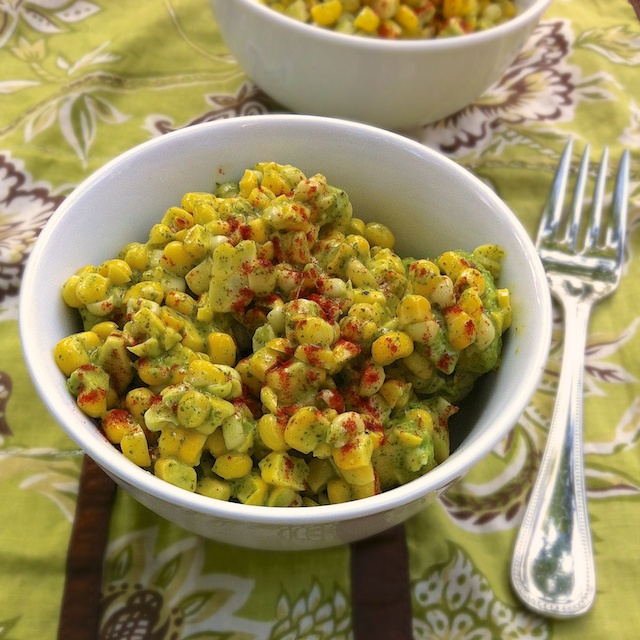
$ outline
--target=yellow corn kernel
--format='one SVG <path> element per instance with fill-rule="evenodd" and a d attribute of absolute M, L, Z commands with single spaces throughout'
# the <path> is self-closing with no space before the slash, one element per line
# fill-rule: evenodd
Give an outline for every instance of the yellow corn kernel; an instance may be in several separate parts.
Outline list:
<path fill-rule="evenodd" d="M 502 248 L 497 245 L 489 244 L 478 246 L 473 252 L 474 258 L 486 269 L 487 269 L 494 278 L 498 278 L 500 274 L 502 265 L 502 261 L 505 257 L 506 253 Z"/>
<path fill-rule="evenodd" d="M 433 372 L 433 366 L 430 360 L 424 355 L 418 351 L 414 351 L 408 356 L 402 360 L 405 366 L 418 378 L 422 380 L 428 380 Z"/>
<path fill-rule="evenodd" d="M 377 285 L 376 281 L 372 273 L 358 258 L 353 258 L 347 262 L 345 270 L 345 277 L 352 282 L 355 287 L 375 289 Z"/>
<path fill-rule="evenodd" d="M 212 476 L 205 476 L 198 481 L 195 491 L 199 494 L 212 498 L 225 501 L 229 500 L 232 492 L 230 483 L 222 479 Z"/>
<path fill-rule="evenodd" d="M 414 287 L 415 292 L 425 296 L 430 300 L 431 304 L 441 308 L 445 308 L 455 304 L 455 295 L 453 282 L 450 277 L 445 274 L 441 274 L 433 277 L 426 282 Z"/>
<path fill-rule="evenodd" d="M 209 411 L 205 422 L 197 429 L 203 433 L 210 434 L 223 424 L 226 419 L 234 415 L 236 409 L 233 403 L 216 396 L 208 396 Z"/>
<path fill-rule="evenodd" d="M 353 291 L 353 304 L 364 303 L 372 305 L 378 304 L 381 305 L 386 305 L 386 299 L 383 293 L 380 291 L 368 289 L 363 289 L 355 288 Z"/>
<path fill-rule="evenodd" d="M 484 310 L 484 306 L 480 296 L 482 295 L 477 288 L 468 288 L 463 291 L 460 296 L 458 302 L 458 306 L 467 313 L 477 322 L 482 315 Z"/>
<path fill-rule="evenodd" d="M 345 237 L 345 242 L 353 248 L 359 260 L 366 260 L 370 258 L 371 247 L 369 241 L 362 235 L 351 234 Z"/>
<path fill-rule="evenodd" d="M 293 336 L 298 343 L 303 344 L 312 344 L 324 347 L 330 347 L 334 341 L 335 337 L 335 332 L 333 327 L 325 320 L 321 318 L 310 316 L 296 322 Z"/>
<path fill-rule="evenodd" d="M 329 425 L 329 421 L 323 416 L 322 412 L 314 407 L 309 406 L 298 409 L 288 420 L 284 433 L 284 438 L 288 446 L 305 454 L 312 452 L 320 442 L 325 439 Z"/>
<path fill-rule="evenodd" d="M 395 242 L 395 237 L 388 227 L 378 222 L 367 223 L 363 234 L 371 246 L 375 246 L 389 249 L 393 249 Z M 364 7 L 362 11 L 363 11 L 369 7 Z"/>
<path fill-rule="evenodd" d="M 130 300 L 143 299 L 151 301 L 161 305 L 164 298 L 165 293 L 160 283 L 153 281 L 142 281 L 129 288 L 125 293 L 123 297 L 123 302 L 126 303 Z"/>
<path fill-rule="evenodd" d="M 194 429 L 170 428 L 163 428 L 158 438 L 158 447 L 161 457 L 173 457 L 185 464 L 193 467 L 200 463 L 200 458 L 208 436 L 205 435 Z"/>
<path fill-rule="evenodd" d="M 468 267 L 461 270 L 455 280 L 454 286 L 457 292 L 470 288 L 475 288 L 481 297 L 483 295 L 486 289 L 486 283 L 483 275 L 475 268 Z"/>
<path fill-rule="evenodd" d="M 276 352 L 287 356 L 291 355 L 294 351 L 295 347 L 295 343 L 287 338 L 275 338 L 268 341 L 266 345 L 267 348 Z"/>
<path fill-rule="evenodd" d="M 139 387 L 129 391 L 125 397 L 125 407 L 134 418 L 140 423 L 144 423 L 144 413 L 151 407 L 155 400 L 156 396 L 148 387 Z"/>
<path fill-rule="evenodd" d="M 204 305 L 202 301 L 205 295 L 208 295 L 210 284 L 212 265 L 211 257 L 207 257 L 192 268 L 184 277 L 185 282 L 193 294 L 199 297 L 200 307 L 204 306 L 209 307 L 209 305 Z"/>
<path fill-rule="evenodd" d="M 349 227 L 348 229 L 349 233 L 360 235 L 365 235 L 366 223 L 361 219 L 353 216 L 349 222 Z M 357 0 L 358 2 L 361 0 Z"/>
<path fill-rule="evenodd" d="M 307 464 L 302 458 L 292 457 L 285 452 L 274 451 L 270 453 L 259 462 L 259 466 L 262 479 L 270 485 L 285 487 L 289 487 L 297 491 L 302 491 L 305 489 L 306 479 L 309 470 Z"/>
<path fill-rule="evenodd" d="M 102 429 L 107 439 L 113 444 L 119 444 L 125 435 L 136 428 L 140 428 L 140 426 L 129 412 L 119 409 L 114 409 L 106 412 L 102 418 L 101 423 Z"/>
<path fill-rule="evenodd" d="M 480 318 L 474 320 L 476 327 L 476 337 L 475 344 L 479 351 L 484 351 L 493 343 L 496 333 L 493 323 L 487 315 L 483 313 L 478 317 Z"/>
<path fill-rule="evenodd" d="M 201 225 L 196 225 L 188 230 L 182 239 L 184 250 L 197 262 L 203 259 L 209 250 L 210 244 L 209 235 Z"/>
<path fill-rule="evenodd" d="M 263 415 L 258 422 L 258 433 L 265 446 L 274 451 L 285 451 L 290 448 L 285 439 L 285 430 L 287 422 L 283 420 L 279 420 L 275 415 L 269 413 Z"/>
<path fill-rule="evenodd" d="M 370 7 L 364 6 L 358 13 L 353 22 L 354 27 L 366 33 L 376 33 L 380 24 L 380 18 L 376 12 Z"/>
<path fill-rule="evenodd" d="M 371 347 L 371 353 L 374 362 L 382 366 L 386 366 L 401 358 L 405 358 L 413 352 L 414 348 L 413 340 L 405 333 L 400 331 L 391 331 L 384 334 L 375 340 Z"/>
<path fill-rule="evenodd" d="M 372 396 L 378 392 L 384 384 L 385 374 L 384 367 L 370 360 L 367 360 L 364 365 L 362 371 L 358 388 L 358 393 L 364 397 L 368 397 Z"/>
<path fill-rule="evenodd" d="M 398 443 L 406 447 L 413 448 L 418 446 L 422 443 L 423 437 L 417 434 L 397 428 L 395 433 L 397 437 Z"/>
<path fill-rule="evenodd" d="M 371 462 L 369 464 L 351 469 L 351 468 L 346 469 L 342 468 L 340 470 L 340 474 L 352 487 L 357 486 L 372 485 L 375 481 L 375 472 Z"/>
<path fill-rule="evenodd" d="M 445 319 L 447 327 L 449 341 L 457 350 L 462 350 L 474 342 L 476 335 L 475 325 L 470 315 L 458 308 L 451 308 L 445 315 Z"/>
<path fill-rule="evenodd" d="M 248 360 L 248 368 L 251 374 L 262 384 L 268 371 L 282 359 L 281 355 L 272 349 L 265 347 L 260 349 L 250 356 Z"/>
<path fill-rule="evenodd" d="M 213 194 L 206 192 L 188 192 L 182 196 L 180 205 L 182 209 L 194 215 L 197 205 L 204 204 L 211 206 L 214 198 Z M 194 221 L 196 224 L 200 224 L 194 217 Z"/>
<path fill-rule="evenodd" d="M 310 490 L 315 494 L 322 492 L 326 488 L 327 484 L 331 479 L 337 477 L 333 466 L 328 459 L 319 459 L 314 457 L 308 462 L 309 470 L 307 478 L 307 484 Z"/>
<path fill-rule="evenodd" d="M 206 340 L 207 344 L 207 351 L 212 363 L 230 366 L 234 366 L 237 358 L 237 348 L 234 340 L 232 336 L 223 332 L 213 332 L 208 335 Z"/>
<path fill-rule="evenodd" d="M 267 222 L 262 218 L 254 218 L 247 223 L 249 228 L 247 239 L 255 242 L 259 244 L 263 244 L 267 241 L 269 236 Z"/>
<path fill-rule="evenodd" d="M 363 418 L 358 412 L 352 411 L 348 411 L 335 416 L 331 421 L 326 437 L 326 441 L 335 448 L 342 448 L 355 439 L 365 432 L 365 424 Z"/>
<path fill-rule="evenodd" d="M 403 331 L 409 335 L 413 341 L 422 344 L 430 344 L 437 334 L 440 329 L 440 326 L 436 320 L 429 320 L 427 321 L 413 324 L 403 327 Z"/>
<path fill-rule="evenodd" d="M 431 309 L 431 305 L 428 299 L 421 295 L 414 294 L 410 294 L 403 297 L 398 306 L 396 314 L 398 319 L 399 326 L 402 327 L 417 323 L 425 322 L 432 319 L 433 315 Z"/>
<path fill-rule="evenodd" d="M 106 340 L 107 337 L 115 331 L 118 330 L 118 326 L 115 322 L 111 321 L 103 321 L 92 326 L 91 332 L 97 335 L 100 339 L 102 341 Z"/>
<path fill-rule="evenodd" d="M 352 499 L 356 500 L 376 495 L 380 493 L 380 488 L 379 483 L 377 478 L 370 482 L 360 485 L 354 483 L 351 487 L 352 495 Z"/>
<path fill-rule="evenodd" d="M 410 397 L 411 391 L 411 384 L 402 381 L 397 379 L 386 379 L 380 390 L 380 393 L 390 407 L 401 409 L 406 405 Z"/>
<path fill-rule="evenodd" d="M 225 220 L 218 219 L 214 219 L 207 224 L 207 228 L 210 233 L 214 236 L 224 236 L 228 239 L 232 234 L 232 229 L 230 223 Z"/>
<path fill-rule="evenodd" d="M 447 275 L 454 281 L 458 278 L 462 271 L 468 268 L 468 263 L 461 255 L 454 251 L 447 251 L 440 255 L 437 260 L 437 263 L 441 270 L 443 272 Z"/>
<path fill-rule="evenodd" d="M 340 369 L 348 362 L 357 356 L 358 356 L 362 349 L 358 344 L 344 339 L 341 339 L 333 345 L 332 352 L 336 360 L 336 366 L 330 371 L 333 372 Z"/>
<path fill-rule="evenodd" d="M 328 0 L 328 1 L 315 5 L 311 9 L 311 15 L 313 20 L 320 26 L 329 27 L 335 24 L 340 17 L 343 9 L 341 0 Z"/>
<path fill-rule="evenodd" d="M 162 322 L 176 333 L 182 331 L 185 325 L 185 320 L 176 314 L 172 313 L 170 307 L 163 307 L 160 311 L 160 318 Z"/>
<path fill-rule="evenodd" d="M 407 33 L 412 34 L 416 33 L 420 28 L 420 22 L 418 17 L 414 11 L 410 7 L 405 4 L 401 4 L 398 9 L 394 17 L 395 20 Z"/>
<path fill-rule="evenodd" d="M 222 369 L 215 364 L 206 360 L 196 359 L 189 363 L 188 369 L 185 377 L 185 381 L 197 387 L 218 386 L 224 385 L 227 381 L 227 377 Z"/>
<path fill-rule="evenodd" d="M 452 17 L 461 15 L 462 5 L 464 0 L 443 0 L 442 5 L 442 11 L 444 19 L 448 19 Z"/>
<path fill-rule="evenodd" d="M 258 474 L 252 473 L 242 480 L 236 491 L 236 497 L 241 503 L 251 505 L 264 505 L 269 491 L 269 484 L 262 479 Z"/>
<path fill-rule="evenodd" d="M 107 293 L 110 283 L 108 279 L 98 273 L 86 273 L 81 276 L 75 289 L 75 295 L 82 304 L 86 305 L 104 300 L 107 296 Z"/>
<path fill-rule="evenodd" d="M 101 388 L 84 391 L 78 394 L 77 401 L 78 406 L 87 416 L 94 418 L 100 418 L 105 414 L 108 409 L 114 405 L 113 399 L 109 391 Z"/>
<path fill-rule="evenodd" d="M 174 238 L 174 233 L 167 225 L 158 223 L 152 227 L 149 234 L 148 243 L 151 245 L 157 245 L 164 246 Z"/>
<path fill-rule="evenodd" d="M 279 400 L 278 395 L 276 390 L 268 386 L 266 386 L 260 389 L 260 399 L 262 403 L 266 410 L 274 414 L 278 413 L 278 408 Z"/>
<path fill-rule="evenodd" d="M 253 461 L 250 455 L 246 453 L 232 452 L 226 452 L 215 460 L 213 467 L 214 473 L 227 480 L 236 480 L 247 476 L 250 472 L 253 466 Z"/>
<path fill-rule="evenodd" d="M 327 486 L 327 493 L 329 501 L 332 504 L 343 503 L 351 500 L 352 496 L 351 486 L 348 482 L 341 478 L 333 478 L 328 481 Z"/>
<path fill-rule="evenodd" d="M 59 368 L 66 376 L 70 376 L 78 367 L 89 364 L 90 360 L 88 349 L 97 348 L 101 342 L 99 337 L 94 332 L 84 332 L 80 334 L 74 334 L 60 340 L 56 345 L 54 349 L 54 356 L 56 363 Z"/>
<path fill-rule="evenodd" d="M 165 386 L 170 383 L 172 374 L 169 367 L 159 364 L 148 358 L 139 358 L 137 365 L 137 372 L 139 377 L 142 382 L 152 387 L 158 386 L 161 387 Z"/>
<path fill-rule="evenodd" d="M 502 12 L 502 16 L 505 18 L 511 18 L 515 15 L 517 11 L 515 6 L 512 0 L 501 0 L 499 2 Z"/>
<path fill-rule="evenodd" d="M 149 446 L 143 429 L 137 424 L 137 428 L 131 430 L 124 434 L 120 443 L 121 450 L 125 457 L 140 467 L 146 468 L 151 466 L 151 460 L 149 452 Z"/>
<path fill-rule="evenodd" d="M 369 321 L 378 322 L 380 319 L 380 314 L 378 309 L 378 305 L 364 302 L 359 302 L 354 304 L 349 308 L 348 315 L 363 321 Z"/>
<path fill-rule="evenodd" d="M 512 310 L 510 300 L 510 294 L 508 289 L 498 289 L 496 292 L 499 306 L 502 312 L 502 317 L 503 316 L 501 328 L 503 332 L 511 325 L 512 319 Z"/>
<path fill-rule="evenodd" d="M 208 416 L 209 412 L 209 399 L 205 394 L 195 390 L 191 390 L 184 393 L 178 402 L 176 412 L 179 424 L 184 427 L 190 429 L 195 429 L 201 426 Z"/>
<path fill-rule="evenodd" d="M 155 475 L 163 480 L 188 491 L 194 492 L 197 485 L 197 475 L 194 468 L 184 464 L 175 458 L 159 458 L 154 465 L 154 471 Z"/>
<path fill-rule="evenodd" d="M 196 302 L 190 295 L 180 291 L 170 291 L 166 293 L 165 304 L 171 309 L 187 316 L 191 316 L 194 311 Z"/>
<path fill-rule="evenodd" d="M 416 423 L 422 433 L 430 433 L 433 429 L 433 419 L 431 415 L 426 409 L 414 408 L 406 411 L 406 417 Z"/>
<path fill-rule="evenodd" d="M 351 470 L 366 466 L 370 464 L 374 446 L 369 434 L 365 433 L 360 433 L 349 441 L 346 445 L 333 451 L 333 461 L 340 470 Z"/>
<path fill-rule="evenodd" d="M 175 232 L 191 228 L 193 226 L 194 222 L 192 214 L 188 212 L 183 208 L 174 206 L 167 209 L 161 221 L 161 224 L 165 225 Z"/>
<path fill-rule="evenodd" d="M 367 0 L 367 4 L 369 4 L 381 19 L 386 20 L 390 19 L 394 17 L 401 3 L 400 0 Z"/>
<path fill-rule="evenodd" d="M 409 279 L 413 293 L 429 298 L 431 298 L 431 294 L 437 285 L 438 279 L 441 275 L 439 267 L 433 262 L 426 260 L 417 260 L 409 267 Z"/>
<path fill-rule="evenodd" d="M 270 240 L 266 240 L 263 244 L 259 245 L 257 255 L 258 259 L 262 260 L 273 261 L 275 258 L 275 248 L 273 242 Z M 252 238 L 256 243 L 261 242 L 256 238 Z"/>
<path fill-rule="evenodd" d="M 262 184 L 263 188 L 269 189 L 271 191 L 277 196 L 288 193 L 291 189 L 289 184 L 285 178 L 274 168 L 266 169 L 263 175 Z"/>
<path fill-rule="evenodd" d="M 247 357 L 240 360 L 235 367 L 237 372 L 240 374 L 243 385 L 245 385 L 252 394 L 257 395 L 259 394 L 262 386 L 261 382 L 254 375 L 251 370 L 250 365 L 249 358 Z"/>
<path fill-rule="evenodd" d="M 255 172 L 248 169 L 246 169 L 242 177 L 239 182 L 240 194 L 243 198 L 247 198 L 252 191 L 259 186 L 258 182 L 258 178 Z"/>
<path fill-rule="evenodd" d="M 269 262 L 255 260 L 249 263 L 247 278 L 249 288 L 255 296 L 267 296 L 274 292 L 277 284 L 278 272 L 274 266 Z"/>
<path fill-rule="evenodd" d="M 205 446 L 210 453 L 216 458 L 220 457 L 227 451 L 223 433 L 221 429 L 217 429 L 206 438 Z"/>
<path fill-rule="evenodd" d="M 146 245 L 139 243 L 132 243 L 125 248 L 123 258 L 125 262 L 129 265 L 132 270 L 143 271 L 147 268 L 149 253 Z"/>
<path fill-rule="evenodd" d="M 261 187 L 255 187 L 247 197 L 247 201 L 251 204 L 251 206 L 258 210 L 263 210 L 272 202 L 275 197 L 273 193 L 266 189 Z"/>
<path fill-rule="evenodd" d="M 62 296 L 65 303 L 72 308 L 82 308 L 85 304 L 76 296 L 76 290 L 77 286 L 80 281 L 80 275 L 75 274 L 68 278 L 62 287 Z"/>
<path fill-rule="evenodd" d="M 283 507 L 300 506 L 302 503 L 302 499 L 298 493 L 292 489 L 287 487 L 271 487 L 268 493 L 267 499 L 265 505 L 271 507 Z"/>
<path fill-rule="evenodd" d="M 130 281 L 132 273 L 132 270 L 130 266 L 126 261 L 119 259 L 115 259 L 104 262 L 98 269 L 98 273 L 108 279 L 113 285 L 120 285 Z"/>
<path fill-rule="evenodd" d="M 312 366 L 321 368 L 328 371 L 333 369 L 336 365 L 336 357 L 331 349 L 311 344 L 298 345 L 294 353 L 295 358 Z"/>
<path fill-rule="evenodd" d="M 184 276 L 196 265 L 196 261 L 186 250 L 183 242 L 175 240 L 168 243 L 164 248 L 160 262 L 163 268 L 170 273 L 179 276 Z"/>

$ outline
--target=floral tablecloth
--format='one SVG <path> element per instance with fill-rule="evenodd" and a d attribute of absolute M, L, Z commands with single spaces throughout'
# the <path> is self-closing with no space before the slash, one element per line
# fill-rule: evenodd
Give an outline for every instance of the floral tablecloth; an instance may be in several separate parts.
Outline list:
<path fill-rule="evenodd" d="M 631 210 L 624 278 L 617 294 L 598 306 L 593 314 L 587 350 L 585 417 L 587 482 L 599 591 L 594 608 L 580 619 L 556 621 L 531 614 L 516 599 L 508 582 L 511 552 L 548 429 L 562 349 L 560 313 L 556 312 L 552 350 L 538 392 L 512 433 L 458 485 L 403 526 L 365 543 L 313 552 L 275 553 L 234 548 L 196 537 L 154 515 L 111 484 L 59 429 L 35 394 L 23 362 L 17 328 L 20 279 L 33 242 L 56 206 L 92 171 L 135 144 L 196 122 L 282 110 L 251 83 L 228 53 L 206 0 L 0 0 L 0 640 L 63 638 L 221 640 L 401 639 L 637 639 L 640 627 L 640 284 L 640 13 L 634 0 L 555 0 L 516 61 L 486 95 L 451 118 L 406 134 L 449 156 L 494 187 L 533 234 L 560 150 L 571 136 L 581 148 L 588 140 L 597 153 L 608 143 L 615 160 L 625 147 L 632 152 Z"/>

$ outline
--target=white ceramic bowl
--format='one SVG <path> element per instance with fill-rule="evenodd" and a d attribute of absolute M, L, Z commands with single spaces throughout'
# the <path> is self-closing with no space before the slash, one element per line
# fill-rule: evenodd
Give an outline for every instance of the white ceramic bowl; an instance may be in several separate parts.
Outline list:
<path fill-rule="evenodd" d="M 150 509 L 196 533 L 228 543 L 264 549 L 309 549 L 345 543 L 385 530 L 419 511 L 492 450 L 514 425 L 533 394 L 545 363 L 550 339 L 551 311 L 546 279 L 530 239 L 516 217 L 490 189 L 452 161 L 405 137 L 361 124 L 312 116 L 276 115 L 237 118 L 194 126 L 153 139 L 113 160 L 81 184 L 55 212 L 35 244 L 26 269 L 21 292 L 20 333 L 28 369 L 45 404 L 72 439 L 122 487 Z M 347 190 L 357 216 L 389 224 L 396 236 L 399 255 L 430 256 L 452 248 L 472 250 L 481 243 L 496 242 L 507 251 L 500 284 L 511 289 L 514 321 L 505 341 L 502 367 L 487 377 L 472 403 L 451 420 L 458 446 L 444 463 L 417 480 L 376 496 L 344 504 L 303 508 L 256 507 L 219 501 L 179 489 L 134 465 L 121 455 L 77 408 L 51 355 L 57 340 L 80 329 L 75 314 L 64 306 L 60 292 L 64 281 L 78 268 L 114 257 L 128 241 L 146 241 L 150 227 L 189 190 L 212 190 L 217 182 L 240 178 L 244 169 L 265 160 L 294 164 L 307 174 L 324 173 L 330 183 Z"/>
<path fill-rule="evenodd" d="M 435 121 L 455 113 L 478 98 L 498 79 L 515 58 L 551 0 L 515 0 L 519 12 L 512 20 L 488 30 L 451 38 L 412 40 L 388 40 L 343 34 L 297 21 L 253 0 L 210 0 L 222 36 L 228 48 L 250 78 L 277 102 L 294 112 L 347 118 L 394 130 L 404 130 Z"/>

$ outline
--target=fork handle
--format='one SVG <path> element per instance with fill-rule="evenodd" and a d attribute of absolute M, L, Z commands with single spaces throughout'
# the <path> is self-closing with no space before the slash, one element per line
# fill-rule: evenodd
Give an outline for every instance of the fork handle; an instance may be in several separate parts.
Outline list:
<path fill-rule="evenodd" d="M 516 542 L 511 569 L 512 584 L 516 593 L 528 608 L 543 615 L 562 618 L 581 615 L 590 609 L 595 597 L 596 587 L 594 563 L 586 494 L 583 454 L 583 379 L 587 331 L 591 305 L 588 301 L 577 299 L 564 299 L 565 325 L 565 342 L 556 402 L 545 449 L 538 474 Z"/>

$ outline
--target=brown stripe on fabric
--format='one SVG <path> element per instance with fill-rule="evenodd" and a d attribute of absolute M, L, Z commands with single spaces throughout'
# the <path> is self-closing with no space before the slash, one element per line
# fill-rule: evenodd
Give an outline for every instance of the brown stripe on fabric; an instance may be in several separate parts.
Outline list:
<path fill-rule="evenodd" d="M 99 628 L 99 602 L 102 585 L 102 574 L 104 553 L 107 542 L 110 516 L 115 492 L 115 484 L 89 457 L 85 455 L 81 472 L 79 490 L 75 516 L 67 556 L 65 583 L 58 633 L 58 640 L 97 640 Z"/>
<path fill-rule="evenodd" d="M 351 592 L 354 640 L 412 640 L 412 615 L 408 553 L 404 526 L 400 525 L 378 535 L 351 545 Z"/>
<path fill-rule="evenodd" d="M 640 20 L 640 0 L 629 0 L 629 1 L 633 8 L 639 20 Z"/>

